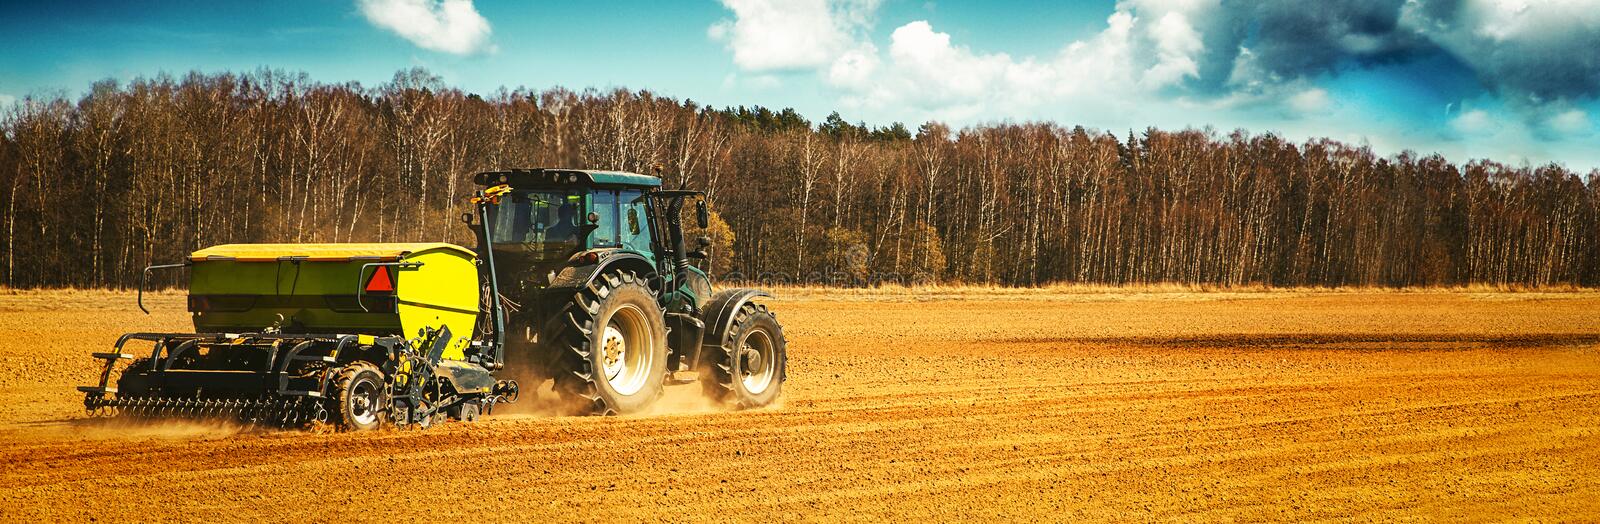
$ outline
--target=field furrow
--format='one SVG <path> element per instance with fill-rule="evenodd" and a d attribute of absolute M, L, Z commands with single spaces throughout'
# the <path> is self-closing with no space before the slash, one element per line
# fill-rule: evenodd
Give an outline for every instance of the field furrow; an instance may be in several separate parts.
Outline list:
<path fill-rule="evenodd" d="M 6 520 L 340 520 L 352 517 L 455 520 L 805 520 L 950 519 L 1061 520 L 1081 518 L 1234 520 L 1428 516 L 1479 520 L 1509 517 L 1593 518 L 1600 506 L 1600 294 L 1537 295 L 1375 291 L 1362 293 L 1161 294 L 1119 297 L 1049 294 L 844 297 L 815 292 L 773 302 L 790 340 L 790 378 L 781 407 L 751 412 L 718 412 L 697 401 L 697 385 L 674 390 L 661 414 L 619 418 L 564 418 L 532 412 L 497 414 L 478 424 L 362 434 L 247 430 L 215 424 L 119 425 L 84 418 L 73 385 L 90 380 L 89 351 L 102 350 L 122 331 L 185 328 L 177 297 L 157 297 L 162 313 L 148 317 L 105 306 L 128 295 L 66 292 L 0 296 L 0 489 Z"/>

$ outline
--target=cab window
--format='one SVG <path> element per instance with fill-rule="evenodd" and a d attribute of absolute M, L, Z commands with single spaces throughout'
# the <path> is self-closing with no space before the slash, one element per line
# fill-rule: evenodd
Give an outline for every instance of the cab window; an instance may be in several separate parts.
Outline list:
<path fill-rule="evenodd" d="M 517 191 L 490 207 L 490 229 L 498 256 L 514 256 L 531 263 L 554 260 L 563 260 L 579 249 L 580 217 L 583 204 L 581 193 L 562 190 Z"/>
<path fill-rule="evenodd" d="M 529 191 L 515 193 L 492 208 L 492 230 L 496 244 L 513 244 L 555 242 L 575 242 L 578 229 L 578 210 L 582 208 L 580 194 L 560 191 Z"/>
<path fill-rule="evenodd" d="M 592 194 L 590 211 L 596 214 L 600 219 L 594 223 L 596 228 L 590 238 L 592 247 L 615 247 L 619 245 L 620 234 L 619 227 L 618 197 L 616 191 L 597 191 Z"/>
<path fill-rule="evenodd" d="M 622 246 L 635 251 L 646 253 L 651 253 L 651 239 L 650 224 L 648 219 L 646 198 L 640 190 L 624 190 L 619 193 L 619 202 L 621 211 L 620 230 L 620 235 Z"/>

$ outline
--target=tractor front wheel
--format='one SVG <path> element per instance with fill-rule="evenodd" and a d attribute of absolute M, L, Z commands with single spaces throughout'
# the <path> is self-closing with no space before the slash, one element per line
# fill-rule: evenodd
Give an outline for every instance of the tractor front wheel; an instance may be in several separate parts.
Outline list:
<path fill-rule="evenodd" d="M 636 413 L 647 408 L 661 396 L 666 371 L 666 331 L 663 313 L 643 279 L 633 273 L 623 271 L 600 275 L 594 283 L 579 291 L 558 318 L 550 343 L 559 354 L 556 361 L 555 388 L 577 415 L 604 415 Z"/>
<path fill-rule="evenodd" d="M 764 407 L 771 404 L 779 397 L 786 374 L 786 340 L 775 316 L 764 306 L 746 303 L 740 308 L 728 335 L 722 346 L 710 352 L 707 357 L 706 368 L 701 373 L 703 387 L 707 396 L 741 409 Z"/>

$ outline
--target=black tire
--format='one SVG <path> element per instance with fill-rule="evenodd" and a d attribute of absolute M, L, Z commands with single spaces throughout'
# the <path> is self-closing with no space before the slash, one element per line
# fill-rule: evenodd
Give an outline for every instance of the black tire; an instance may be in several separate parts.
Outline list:
<path fill-rule="evenodd" d="M 708 353 L 705 369 L 700 373 L 705 395 L 739 409 L 759 408 L 772 404 L 781 394 L 782 385 L 786 378 L 786 342 L 780 325 L 773 314 L 763 305 L 745 303 L 739 310 L 721 347 Z"/>
<path fill-rule="evenodd" d="M 385 420 L 387 402 L 384 379 L 380 370 L 373 364 L 363 361 L 357 361 L 343 368 L 337 373 L 332 392 L 336 407 L 333 411 L 336 415 L 336 423 L 341 430 L 350 431 L 367 431 L 377 429 Z"/>
<path fill-rule="evenodd" d="M 547 347 L 557 353 L 552 367 L 555 389 L 575 415 L 610 415 L 636 413 L 646 409 L 661 396 L 666 370 L 666 331 L 663 314 L 645 280 L 630 272 L 620 271 L 602 274 L 592 284 L 576 291 L 572 299 L 557 316 Z M 607 366 L 608 354 L 614 357 L 612 367 Z M 642 346 L 643 352 L 629 352 Z"/>

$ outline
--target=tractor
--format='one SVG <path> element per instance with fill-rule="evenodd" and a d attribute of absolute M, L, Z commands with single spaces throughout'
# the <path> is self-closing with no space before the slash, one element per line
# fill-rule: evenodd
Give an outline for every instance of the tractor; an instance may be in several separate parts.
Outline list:
<path fill-rule="evenodd" d="M 567 169 L 514 169 L 474 174 L 473 211 L 461 217 L 477 238 L 475 249 L 444 243 L 313 244 L 227 244 L 196 250 L 184 262 L 145 267 L 137 299 L 143 311 L 145 288 L 155 271 L 188 271 L 188 305 L 194 333 L 128 333 L 109 351 L 92 355 L 103 362 L 96 385 L 78 387 L 92 415 L 141 418 L 217 417 L 284 426 L 330 423 L 343 430 L 371 430 L 382 426 L 423 427 L 451 419 L 469 422 L 519 398 L 525 385 L 549 385 L 568 413 L 583 415 L 631 414 L 649 409 L 668 385 L 700 384 L 704 395 L 731 408 L 758 408 L 775 402 L 786 378 L 786 339 L 775 315 L 760 301 L 771 296 L 756 289 L 726 289 L 713 293 L 709 277 L 694 261 L 708 259 L 709 239 L 701 235 L 690 250 L 683 221 L 690 213 L 704 230 L 709 216 L 704 192 L 662 189 L 660 177 L 623 172 Z"/>

